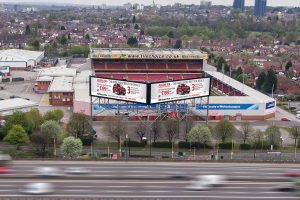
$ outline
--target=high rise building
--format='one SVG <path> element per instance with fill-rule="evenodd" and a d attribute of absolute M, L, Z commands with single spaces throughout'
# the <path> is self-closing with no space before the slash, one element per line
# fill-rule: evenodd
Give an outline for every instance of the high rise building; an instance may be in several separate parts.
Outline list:
<path fill-rule="evenodd" d="M 255 2 L 254 15 L 258 17 L 262 17 L 266 15 L 267 0 L 255 0 Z"/>
<path fill-rule="evenodd" d="M 233 4 L 233 8 L 235 9 L 239 9 L 243 12 L 244 12 L 245 6 L 245 0 L 234 0 Z"/>

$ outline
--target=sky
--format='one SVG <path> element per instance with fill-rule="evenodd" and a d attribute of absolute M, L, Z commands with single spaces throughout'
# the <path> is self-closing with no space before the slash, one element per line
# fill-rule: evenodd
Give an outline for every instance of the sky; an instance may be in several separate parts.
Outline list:
<path fill-rule="evenodd" d="M 153 0 L 142 0 L 144 1 L 138 0 L 0 0 L 0 2 L 18 3 L 29 2 L 35 2 L 33 3 L 40 2 L 62 3 L 87 4 L 88 5 L 100 5 L 104 3 L 104 4 L 111 5 L 122 5 L 125 3 L 129 2 L 134 3 L 138 3 L 146 5 L 152 4 Z M 299 6 L 300 8 L 300 0 L 267 0 L 268 4 L 268 6 Z M 165 5 L 169 4 L 173 4 L 177 2 L 185 4 L 200 4 L 200 0 L 155 0 L 155 3 L 158 4 Z M 209 0 L 215 5 L 231 5 L 233 4 L 233 0 Z M 246 5 L 254 5 L 254 0 L 244 0 L 246 1 Z"/>

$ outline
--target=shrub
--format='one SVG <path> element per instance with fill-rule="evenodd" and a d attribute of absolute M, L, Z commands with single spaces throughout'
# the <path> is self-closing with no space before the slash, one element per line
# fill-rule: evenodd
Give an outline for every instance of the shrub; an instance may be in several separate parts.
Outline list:
<path fill-rule="evenodd" d="M 162 156 L 162 159 L 166 159 L 170 158 L 170 156 Z"/>
<path fill-rule="evenodd" d="M 249 144 L 240 144 L 240 149 L 243 150 L 250 150 L 251 149 L 251 145 Z"/>
<path fill-rule="evenodd" d="M 172 143 L 167 141 L 162 141 L 158 142 L 152 143 L 152 147 L 157 148 L 172 148 Z"/>
<path fill-rule="evenodd" d="M 154 156 L 146 155 L 130 155 L 130 157 L 137 158 L 154 158 Z"/>
<path fill-rule="evenodd" d="M 219 149 L 232 149 L 232 143 L 231 142 L 229 143 L 223 143 L 219 144 Z"/>
<path fill-rule="evenodd" d="M 194 143 L 192 143 L 184 141 L 180 141 L 178 144 L 179 149 L 180 148 L 187 149 L 193 148 L 202 149 L 204 148 L 204 144 L 198 142 Z M 205 144 L 205 147 L 206 149 L 213 148 L 207 144 Z"/>
<path fill-rule="evenodd" d="M 146 143 L 144 142 L 141 143 L 137 141 L 132 140 L 128 141 L 124 141 L 124 145 L 126 148 L 128 144 L 128 147 L 145 147 L 146 145 Z"/>

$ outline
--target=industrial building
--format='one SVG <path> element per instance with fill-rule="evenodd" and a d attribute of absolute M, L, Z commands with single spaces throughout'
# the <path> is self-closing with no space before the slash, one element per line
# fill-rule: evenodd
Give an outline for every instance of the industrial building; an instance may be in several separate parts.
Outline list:
<path fill-rule="evenodd" d="M 33 51 L 17 49 L 9 49 L 7 50 L 0 50 L 0 66 L 6 66 L 10 67 L 10 69 L 18 70 L 31 69 L 35 68 L 40 61 L 44 58 L 44 52 L 38 51 Z"/>
<path fill-rule="evenodd" d="M 13 98 L 15 99 L 11 99 L 1 100 L 0 107 L 0 118 L 1 120 L 11 115 L 15 112 L 18 111 L 25 112 L 29 112 L 31 109 L 39 107 L 38 106 L 38 104 L 34 102 L 21 98 Z"/>

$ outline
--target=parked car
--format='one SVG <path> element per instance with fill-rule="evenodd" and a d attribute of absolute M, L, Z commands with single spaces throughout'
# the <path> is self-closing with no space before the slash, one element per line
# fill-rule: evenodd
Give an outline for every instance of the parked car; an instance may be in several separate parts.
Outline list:
<path fill-rule="evenodd" d="M 300 113 L 298 114 L 296 114 L 296 118 L 299 119 L 300 119 Z"/>
<path fill-rule="evenodd" d="M 281 118 L 281 121 L 292 121 L 286 117 L 282 117 L 284 118 Z"/>
<path fill-rule="evenodd" d="M 126 90 L 122 85 L 118 84 L 114 84 L 113 87 L 113 93 L 117 94 L 118 95 L 125 95 L 126 94 Z"/>
<path fill-rule="evenodd" d="M 177 94 L 184 95 L 185 94 L 189 94 L 190 92 L 190 86 L 189 86 L 185 84 L 181 84 L 177 86 Z"/>

